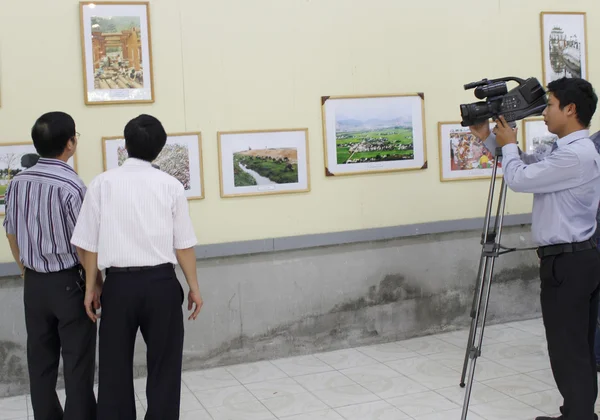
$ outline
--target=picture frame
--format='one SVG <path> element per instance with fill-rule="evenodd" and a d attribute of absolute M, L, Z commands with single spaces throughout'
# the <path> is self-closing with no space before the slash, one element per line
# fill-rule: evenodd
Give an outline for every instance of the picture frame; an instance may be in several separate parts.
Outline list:
<path fill-rule="evenodd" d="M 407 93 L 402 94 L 345 96 L 325 96 L 321 97 L 322 120 L 325 156 L 325 176 L 339 176 L 402 171 L 422 170 L 427 168 L 427 155 L 424 100 L 424 93 Z"/>
<path fill-rule="evenodd" d="M 149 2 L 95 2 L 81 1 L 80 6 L 80 26 L 84 89 L 84 101 L 86 105 L 101 105 L 153 103 L 155 99 L 154 91 L 150 13 Z"/>
<path fill-rule="evenodd" d="M 204 170 L 202 148 L 202 137 L 200 132 L 191 132 L 187 133 L 175 133 L 167 135 L 167 143 L 157 158 L 153 162 L 157 167 L 180 181 L 185 188 L 185 195 L 188 200 L 200 200 L 205 198 L 204 179 Z M 122 165 L 128 157 L 124 136 L 102 137 L 103 165 L 104 172 Z"/>
<path fill-rule="evenodd" d="M 553 143 L 558 140 L 558 136 L 549 132 L 543 118 L 528 118 L 523 120 L 523 131 L 522 135 L 523 145 L 522 151 L 529 154 L 535 154 L 541 157 L 546 156 L 551 152 Z"/>
<path fill-rule="evenodd" d="M 440 163 L 440 181 L 444 182 L 451 181 L 471 180 L 490 179 L 492 175 L 495 161 L 492 151 L 488 150 L 484 143 L 472 134 L 469 127 L 464 127 L 457 121 L 452 121 L 448 122 L 438 122 L 438 131 Z M 496 176 L 500 179 L 503 175 L 501 161 L 497 170 Z M 495 123 L 490 122 L 490 131 L 495 127 Z"/>
<path fill-rule="evenodd" d="M 222 198 L 298 193 L 305 193 L 310 191 L 309 139 L 308 128 L 253 130 L 245 131 L 221 131 L 217 133 L 218 141 L 220 189 Z"/>
<path fill-rule="evenodd" d="M 542 61 L 543 79 L 546 86 L 552 81 L 564 76 L 569 77 L 589 78 L 588 70 L 587 19 L 586 12 L 567 12 L 541 11 L 540 16 L 540 27 L 542 51 Z"/>
<path fill-rule="evenodd" d="M 0 144 L 0 215 L 5 215 L 5 193 L 11 180 L 17 174 L 26 169 L 22 164 L 22 158 L 26 155 L 31 155 L 35 158 L 31 162 L 31 166 L 36 163 L 39 156 L 32 142 L 13 142 Z M 77 172 L 77 153 L 66 163 L 70 166 Z"/>

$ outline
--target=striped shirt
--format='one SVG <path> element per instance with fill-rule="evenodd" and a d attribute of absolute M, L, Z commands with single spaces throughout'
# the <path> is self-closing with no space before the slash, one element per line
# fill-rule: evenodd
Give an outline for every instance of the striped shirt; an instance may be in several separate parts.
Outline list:
<path fill-rule="evenodd" d="M 94 178 L 89 185 L 71 241 L 75 245 L 87 251 L 98 253 L 98 268 L 102 270 L 109 267 L 127 267 L 154 266 L 166 263 L 177 264 L 175 249 L 184 249 L 193 247 L 197 241 L 188 208 L 188 203 L 182 183 L 172 176 L 152 167 L 151 163 L 129 157 L 121 166 L 107 171 Z"/>
<path fill-rule="evenodd" d="M 3 225 L 8 234 L 16 235 L 21 261 L 25 267 L 38 272 L 55 272 L 67 269 L 79 264 L 79 259 L 75 248 L 70 242 L 86 191 L 86 187 L 75 171 L 68 164 L 56 159 L 40 158 L 36 165 L 17 174 L 9 184 L 5 196 L 5 217 Z"/>

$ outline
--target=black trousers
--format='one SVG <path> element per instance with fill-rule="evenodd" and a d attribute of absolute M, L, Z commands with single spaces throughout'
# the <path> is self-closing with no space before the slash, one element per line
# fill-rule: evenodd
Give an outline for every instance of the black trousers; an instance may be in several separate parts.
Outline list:
<path fill-rule="evenodd" d="M 575 420 L 595 420 L 594 408 L 598 390 L 598 384 L 594 349 L 599 300 L 600 282 L 600 252 L 596 249 L 562 254 L 542 258 L 540 267 L 541 287 L 541 304 L 551 366 L 558 389 L 564 400 L 561 410 L 564 419 Z"/>
<path fill-rule="evenodd" d="M 179 420 L 180 408 L 182 359 L 184 333 L 182 303 L 184 295 L 172 265 L 168 265 L 141 271 L 115 272 L 108 269 L 101 299 L 102 311 L 99 330 L 99 375 L 98 420 L 135 420 L 136 416 L 133 377 L 133 362 L 136 335 L 139 327 L 146 344 L 148 372 L 146 391 L 148 405 L 145 420 Z"/>
<path fill-rule="evenodd" d="M 87 317 L 84 306 L 84 290 L 77 284 L 81 279 L 78 270 L 73 269 L 55 273 L 39 273 L 26 269 L 24 284 L 24 302 L 27 337 L 27 357 L 30 383 L 31 401 L 35 420 L 96 420 L 96 401 L 93 388 L 94 384 L 96 345 L 96 325 Z M 56 389 L 61 349 L 63 359 L 66 400 L 64 412 L 57 396 Z"/>

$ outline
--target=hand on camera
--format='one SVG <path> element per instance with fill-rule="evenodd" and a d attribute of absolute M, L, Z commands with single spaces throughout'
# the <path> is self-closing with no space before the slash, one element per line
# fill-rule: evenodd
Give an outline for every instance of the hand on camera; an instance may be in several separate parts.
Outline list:
<path fill-rule="evenodd" d="M 490 122 L 486 121 L 469 127 L 470 130 L 472 134 L 482 141 L 484 141 L 489 137 L 490 133 L 489 123 Z"/>
<path fill-rule="evenodd" d="M 518 128 L 511 128 L 506 121 L 503 116 L 500 116 L 499 119 L 495 120 L 497 124 L 493 131 L 496 136 L 496 139 L 498 146 L 502 147 L 508 144 L 517 144 L 517 134 Z"/>

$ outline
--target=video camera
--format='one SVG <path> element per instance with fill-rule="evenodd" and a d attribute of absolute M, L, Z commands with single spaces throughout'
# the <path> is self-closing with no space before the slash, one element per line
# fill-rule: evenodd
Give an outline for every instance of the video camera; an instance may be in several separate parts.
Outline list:
<path fill-rule="evenodd" d="M 466 127 L 489 120 L 491 118 L 495 119 L 500 115 L 504 116 L 507 122 L 513 122 L 534 115 L 541 115 L 547 105 L 546 93 L 544 89 L 536 78 L 529 78 L 525 80 L 515 77 L 507 77 L 490 80 L 486 79 L 464 85 L 464 90 L 475 89 L 474 95 L 479 99 L 486 100 L 469 104 L 460 104 L 462 121 L 461 126 Z M 507 81 L 516 81 L 519 85 L 508 92 Z"/>

